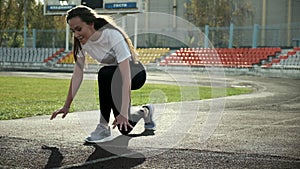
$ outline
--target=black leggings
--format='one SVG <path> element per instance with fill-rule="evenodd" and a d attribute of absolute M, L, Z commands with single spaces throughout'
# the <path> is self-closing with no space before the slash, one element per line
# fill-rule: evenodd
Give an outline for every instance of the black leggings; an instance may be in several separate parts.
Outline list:
<path fill-rule="evenodd" d="M 98 75 L 99 98 L 100 102 L 100 110 L 101 112 L 100 123 L 108 123 L 110 118 L 110 113 L 113 109 L 113 113 L 116 118 L 120 113 L 122 102 L 122 80 L 121 76 L 120 71 L 117 66 L 104 66 L 99 70 Z M 140 113 L 136 112 L 132 114 L 130 112 L 130 106 L 129 104 L 128 117 L 129 123 L 133 126 L 135 126 L 141 117 Z M 145 76 L 146 75 L 143 74 L 135 76 L 134 80 L 132 80 L 132 85 L 138 85 L 134 83 L 144 83 Z M 121 131 L 119 126 L 118 125 L 119 130 L 122 134 L 127 135 L 132 129 L 128 127 L 127 130 L 128 131 L 122 130 Z"/>

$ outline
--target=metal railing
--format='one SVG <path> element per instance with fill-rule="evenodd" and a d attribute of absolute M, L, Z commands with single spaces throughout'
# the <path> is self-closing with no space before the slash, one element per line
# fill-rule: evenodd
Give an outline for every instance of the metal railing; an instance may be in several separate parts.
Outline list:
<path fill-rule="evenodd" d="M 255 24 L 252 26 L 239 27 L 232 24 L 227 27 L 212 27 L 206 26 L 201 28 L 197 28 L 197 30 L 188 30 L 184 28 L 178 28 L 177 30 L 187 37 L 196 36 L 197 45 L 204 48 L 207 42 L 201 42 L 205 40 L 209 40 L 210 46 L 221 48 L 248 47 L 294 47 L 300 45 L 299 41 L 296 40 L 300 38 L 300 23 L 295 23 L 290 25 L 284 24 L 263 26 Z M 64 48 L 66 44 L 66 30 L 41 30 L 33 29 L 27 31 L 27 47 L 38 48 Z M 155 34 L 151 33 L 145 34 L 139 34 L 137 40 L 137 47 L 170 47 L 172 48 L 189 47 L 190 44 L 184 43 L 169 36 L 173 30 L 172 28 L 165 28 L 162 30 L 157 30 L 154 32 L 160 32 L 164 34 Z M 25 30 L 0 30 L 0 47 L 23 47 L 24 42 L 23 31 Z M 197 38 L 199 30 L 203 33 L 199 36 L 206 36 L 207 38 L 199 37 Z M 68 43 L 72 46 L 72 42 Z"/>

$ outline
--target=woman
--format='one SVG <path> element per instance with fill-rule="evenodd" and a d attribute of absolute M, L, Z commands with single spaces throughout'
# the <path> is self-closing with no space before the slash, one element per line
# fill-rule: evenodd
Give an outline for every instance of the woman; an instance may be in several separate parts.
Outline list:
<path fill-rule="evenodd" d="M 94 59 L 101 63 L 106 64 L 98 71 L 98 79 L 100 106 L 101 115 L 100 118 L 100 122 L 95 130 L 86 139 L 87 142 L 99 142 L 110 137 L 111 133 L 109 123 L 110 113 L 112 109 L 115 117 L 113 124 L 113 129 L 117 126 L 120 132 L 125 135 L 131 131 L 140 118 L 144 118 L 145 124 L 145 129 L 150 130 L 155 130 L 155 124 L 152 118 L 154 110 L 153 105 L 149 104 L 143 106 L 141 110 L 131 114 L 130 109 L 131 92 L 132 86 L 141 86 L 144 84 L 146 77 L 145 73 L 139 74 L 132 80 L 130 62 L 136 61 L 137 54 L 127 34 L 115 24 L 113 20 L 107 17 L 97 15 L 95 11 L 85 6 L 78 6 L 68 11 L 66 20 L 74 34 L 74 51 L 75 65 L 73 75 L 71 80 L 68 94 L 64 106 L 53 113 L 51 117 L 51 120 L 55 118 L 58 114 L 63 114 L 63 118 L 68 114 L 71 103 L 81 84 L 83 77 L 83 70 L 85 62 L 85 55 L 88 54 Z"/>

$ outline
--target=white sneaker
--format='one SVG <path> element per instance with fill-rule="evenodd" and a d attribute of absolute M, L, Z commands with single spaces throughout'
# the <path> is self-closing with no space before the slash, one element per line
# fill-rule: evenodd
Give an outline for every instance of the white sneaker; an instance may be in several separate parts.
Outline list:
<path fill-rule="evenodd" d="M 112 137 L 110 127 L 108 127 L 108 128 L 101 124 L 98 124 L 96 128 L 85 140 L 86 142 L 93 143 L 98 143 L 112 140 Z"/>
<path fill-rule="evenodd" d="M 144 119 L 145 123 L 144 128 L 147 130 L 156 130 L 156 125 L 153 119 L 154 110 L 154 106 L 152 104 L 148 104 L 142 107 L 145 108 L 144 115 Z"/>

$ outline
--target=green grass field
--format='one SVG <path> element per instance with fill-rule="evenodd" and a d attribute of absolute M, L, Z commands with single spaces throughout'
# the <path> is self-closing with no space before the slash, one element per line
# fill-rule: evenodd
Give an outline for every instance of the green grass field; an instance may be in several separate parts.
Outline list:
<path fill-rule="evenodd" d="M 68 90 L 70 80 L 66 79 L 59 79 L 37 78 L 4 76 L 0 78 L 1 89 L 0 87 L 0 101 L 1 105 L 0 110 L 0 120 L 6 120 L 42 115 L 49 115 L 62 106 L 63 106 Z M 248 93 L 252 92 L 252 89 L 248 88 L 238 88 L 212 89 L 211 87 L 199 86 L 182 86 L 159 84 L 146 84 L 141 90 L 132 91 L 132 105 L 141 105 L 147 103 L 157 103 L 174 102 L 194 100 L 207 99 L 217 97 L 236 95 Z M 78 111 L 94 110 L 99 109 L 98 96 L 97 81 L 85 80 L 82 85 L 74 101 L 70 110 L 71 112 Z"/>

